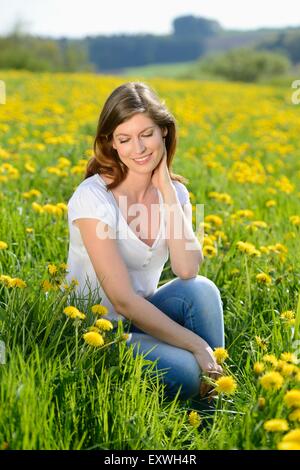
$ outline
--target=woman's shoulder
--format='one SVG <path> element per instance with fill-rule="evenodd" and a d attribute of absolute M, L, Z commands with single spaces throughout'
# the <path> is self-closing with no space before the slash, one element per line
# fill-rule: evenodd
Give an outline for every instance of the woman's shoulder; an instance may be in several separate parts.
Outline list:
<path fill-rule="evenodd" d="M 78 218 L 98 218 L 104 221 L 110 225 L 114 226 L 116 219 L 115 209 L 110 199 L 104 182 L 96 174 L 83 180 L 76 188 L 68 202 L 68 213 L 71 222 Z"/>
<path fill-rule="evenodd" d="M 78 196 L 87 198 L 92 197 L 97 197 L 103 200 L 108 200 L 108 196 L 106 186 L 103 180 L 99 177 L 98 173 L 94 175 L 89 177 L 83 180 L 75 189 L 70 199 L 76 199 Z"/>

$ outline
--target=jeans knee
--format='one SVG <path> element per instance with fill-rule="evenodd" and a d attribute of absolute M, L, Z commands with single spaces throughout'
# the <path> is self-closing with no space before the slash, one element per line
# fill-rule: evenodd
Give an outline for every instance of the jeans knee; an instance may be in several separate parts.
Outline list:
<path fill-rule="evenodd" d="M 206 277 L 201 275 L 196 276 L 185 280 L 180 280 L 184 283 L 184 287 L 188 292 L 189 298 L 191 299 L 195 298 L 196 299 L 211 299 L 211 300 L 215 299 L 218 301 L 222 302 L 220 291 L 214 282 Z"/>

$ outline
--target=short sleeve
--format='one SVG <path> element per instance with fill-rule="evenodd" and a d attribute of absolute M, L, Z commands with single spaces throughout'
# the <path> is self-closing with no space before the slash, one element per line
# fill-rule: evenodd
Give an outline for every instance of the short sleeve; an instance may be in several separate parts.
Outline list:
<path fill-rule="evenodd" d="M 100 220 L 107 224 L 112 228 L 116 228 L 116 215 L 113 207 L 105 194 L 106 190 L 101 188 L 95 188 L 88 186 L 86 187 L 77 188 L 68 202 L 68 216 L 69 222 L 73 224 L 76 219 L 85 218 L 92 218 Z"/>
<path fill-rule="evenodd" d="M 172 182 L 175 187 L 179 201 L 181 205 L 188 204 L 190 203 L 189 191 L 188 190 L 184 184 L 178 181 L 174 181 Z"/>

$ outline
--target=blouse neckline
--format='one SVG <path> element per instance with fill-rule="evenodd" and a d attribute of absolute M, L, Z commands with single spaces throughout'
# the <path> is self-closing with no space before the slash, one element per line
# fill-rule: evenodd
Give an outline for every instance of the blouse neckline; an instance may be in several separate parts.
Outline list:
<path fill-rule="evenodd" d="M 151 251 L 155 248 L 157 244 L 161 234 L 163 224 L 162 197 L 161 193 L 157 187 L 156 189 L 159 197 L 160 223 L 159 229 L 156 238 L 151 246 L 142 241 L 141 239 L 137 237 L 136 233 L 131 229 L 123 215 L 115 198 L 111 190 L 107 190 L 110 195 L 113 202 L 117 209 L 118 213 L 130 232 L 132 233 L 135 238 L 140 244 L 146 248 Z M 96 174 L 102 183 L 107 187 L 106 183 L 99 173 Z"/>

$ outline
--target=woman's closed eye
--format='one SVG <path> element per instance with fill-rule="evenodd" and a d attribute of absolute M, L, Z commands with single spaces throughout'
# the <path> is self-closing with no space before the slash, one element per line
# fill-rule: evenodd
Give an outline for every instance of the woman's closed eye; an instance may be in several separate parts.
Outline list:
<path fill-rule="evenodd" d="M 129 141 L 129 139 L 126 139 L 128 140 L 118 141 L 122 144 L 123 143 L 125 143 Z M 143 135 L 143 137 L 149 137 L 153 135 L 153 133 L 147 135 Z"/>

